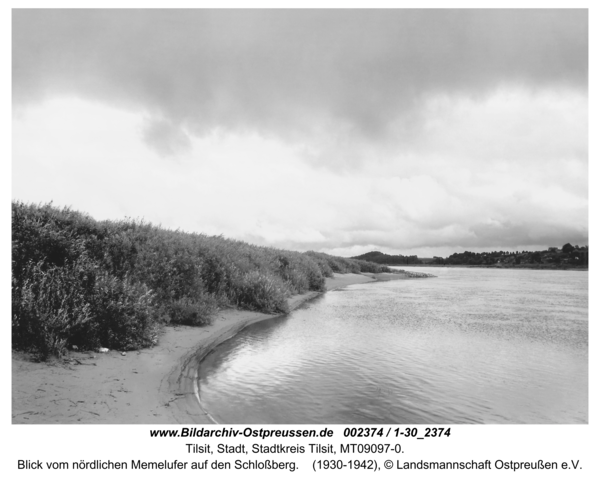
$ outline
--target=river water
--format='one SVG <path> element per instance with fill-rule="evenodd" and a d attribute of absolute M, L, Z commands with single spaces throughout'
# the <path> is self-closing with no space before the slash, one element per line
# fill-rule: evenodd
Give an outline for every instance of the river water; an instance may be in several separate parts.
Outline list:
<path fill-rule="evenodd" d="M 414 267 L 409 270 L 432 273 L 438 277 L 360 284 L 329 292 L 287 316 L 252 325 L 208 355 L 199 366 L 199 389 L 202 406 L 220 423 L 410 424 L 421 423 L 561 424 L 588 423 L 588 273 L 579 271 L 551 271 L 498 269 Z"/>

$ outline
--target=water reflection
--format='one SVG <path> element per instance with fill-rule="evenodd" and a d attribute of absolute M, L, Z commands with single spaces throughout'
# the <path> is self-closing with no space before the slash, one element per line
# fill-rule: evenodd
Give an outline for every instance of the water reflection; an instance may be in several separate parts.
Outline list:
<path fill-rule="evenodd" d="M 588 330 L 587 325 L 587 272 L 496 270 L 454 268 L 432 271 L 439 277 L 358 285 L 326 294 L 286 317 L 254 325 L 220 347 L 201 364 L 199 389 L 204 407 L 221 422 L 233 423 L 587 423 Z"/>

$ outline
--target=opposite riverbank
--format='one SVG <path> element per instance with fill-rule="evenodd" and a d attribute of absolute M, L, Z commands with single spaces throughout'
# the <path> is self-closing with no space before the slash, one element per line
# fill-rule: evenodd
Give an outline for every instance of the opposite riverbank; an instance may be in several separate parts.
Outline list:
<path fill-rule="evenodd" d="M 250 324 L 280 316 L 241 310 L 222 310 L 211 325 L 202 327 L 166 326 L 157 346 L 124 353 L 113 351 L 105 353 L 70 351 L 63 360 L 46 363 L 31 362 L 26 355 L 13 352 L 12 367 L 12 423 L 19 424 L 165 424 L 190 422 L 211 423 L 209 416 L 201 412 L 194 390 L 195 382 L 195 362 L 219 344 L 233 336 Z M 327 291 L 359 283 L 408 278 L 406 273 L 392 274 L 338 274 L 326 280 Z M 310 292 L 289 298 L 290 309 L 295 309 L 308 300 L 321 294 L 317 292 Z"/>

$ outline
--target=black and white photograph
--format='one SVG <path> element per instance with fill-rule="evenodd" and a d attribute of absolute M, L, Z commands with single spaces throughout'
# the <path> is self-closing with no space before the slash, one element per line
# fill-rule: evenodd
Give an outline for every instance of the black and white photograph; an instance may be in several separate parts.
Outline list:
<path fill-rule="evenodd" d="M 430 9 L 32 9 L 12 9 L 11 312 L 11 424 L 234 425 L 588 425 L 590 418 L 589 387 L 588 10 L 584 8 Z"/>

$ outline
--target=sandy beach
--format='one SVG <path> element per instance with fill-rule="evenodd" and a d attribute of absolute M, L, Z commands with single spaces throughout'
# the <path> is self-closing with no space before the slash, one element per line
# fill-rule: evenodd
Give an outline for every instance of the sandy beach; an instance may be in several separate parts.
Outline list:
<path fill-rule="evenodd" d="M 25 354 L 12 352 L 12 423 L 17 424 L 155 424 L 193 423 L 212 423 L 210 416 L 202 412 L 196 393 L 196 360 L 204 356 L 216 346 L 251 324 L 278 316 L 231 309 L 221 311 L 212 325 L 203 327 L 167 326 L 156 347 L 123 353 L 115 351 L 104 353 L 69 351 L 64 359 L 46 363 L 30 362 Z M 406 278 L 405 274 L 336 274 L 334 278 L 327 279 L 327 290 L 339 289 L 352 284 Z M 289 302 L 292 309 L 321 294 L 315 291 L 292 297 Z"/>

